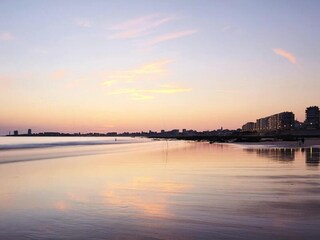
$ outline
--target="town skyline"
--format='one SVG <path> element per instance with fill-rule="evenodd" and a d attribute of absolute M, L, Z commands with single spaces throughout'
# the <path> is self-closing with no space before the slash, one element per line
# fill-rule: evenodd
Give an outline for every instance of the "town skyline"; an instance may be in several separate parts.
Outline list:
<path fill-rule="evenodd" d="M 124 135 L 122 136 L 131 135 L 135 136 L 138 135 L 151 135 L 161 133 L 170 133 L 174 135 L 179 134 L 184 134 L 188 135 L 193 134 L 210 132 L 212 133 L 222 131 L 229 131 L 231 132 L 240 130 L 244 132 L 265 132 L 279 130 L 296 130 L 309 129 L 320 130 L 320 110 L 318 106 L 313 105 L 305 108 L 305 116 L 304 120 L 300 121 L 295 118 L 296 114 L 290 111 L 285 111 L 277 113 L 269 114 L 268 116 L 262 117 L 257 118 L 255 122 L 250 121 L 246 123 L 239 127 L 232 129 L 222 127 L 217 129 L 210 129 L 202 130 L 190 128 L 189 129 L 181 127 L 166 129 L 157 130 L 153 129 L 132 131 L 125 131 L 119 132 L 115 131 L 103 132 L 96 132 L 92 131 L 84 132 L 75 132 L 49 131 L 45 130 L 36 132 L 37 133 L 32 132 L 32 129 L 28 128 L 26 132 L 18 130 L 14 130 L 10 131 L 5 135 L 12 136 L 16 136 L 20 135 L 27 136 L 42 136 L 55 136 L 59 135 L 74 136 L 109 136 Z"/>
<path fill-rule="evenodd" d="M 296 119 L 303 121 L 305 106 L 319 105 L 320 71 L 318 67 L 320 55 L 319 1 L 298 2 L 276 1 L 261 2 L 257 1 L 159 1 L 155 4 L 140 0 L 134 2 L 122 1 L 97 1 L 93 3 L 85 1 L 48 1 L 0 1 L 0 134 L 4 135 L 13 130 L 25 131 L 30 128 L 37 131 L 88 132 L 129 132 L 180 128 L 204 130 L 224 128 L 237 129 L 244 123 L 271 114 L 288 110 L 295 113 Z"/>

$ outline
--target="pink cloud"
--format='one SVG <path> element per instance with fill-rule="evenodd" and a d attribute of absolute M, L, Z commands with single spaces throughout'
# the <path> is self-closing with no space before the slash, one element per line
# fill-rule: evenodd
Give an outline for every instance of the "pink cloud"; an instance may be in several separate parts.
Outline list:
<path fill-rule="evenodd" d="M 294 54 L 291 53 L 284 50 L 280 48 L 276 48 L 272 50 L 276 53 L 274 54 L 276 54 L 285 58 L 293 64 L 296 64 L 297 60 L 296 62 L 296 56 L 295 58 Z"/>
<path fill-rule="evenodd" d="M 14 37 L 11 33 L 7 32 L 1 32 L 0 35 L 0 40 L 7 41 L 15 39 L 14 38 Z"/>
<path fill-rule="evenodd" d="M 159 61 L 150 62 L 146 63 L 135 68 L 130 69 L 121 71 L 110 72 L 105 75 L 104 77 L 105 81 L 104 80 L 103 85 L 110 86 L 118 82 L 122 81 L 129 82 L 133 82 L 137 80 L 141 80 L 146 77 L 148 77 L 148 78 L 152 75 L 154 76 L 164 74 L 167 70 L 167 65 L 172 61 L 170 60 L 157 60 Z"/>
<path fill-rule="evenodd" d="M 183 31 L 175 32 L 163 35 L 156 37 L 150 40 L 145 43 L 146 46 L 152 46 L 160 43 L 163 42 L 176 39 L 179 38 L 192 35 L 196 33 L 198 31 L 196 30 L 185 30 L 187 31 Z"/>
<path fill-rule="evenodd" d="M 152 99 L 154 98 L 154 94 L 173 94 L 178 93 L 189 92 L 193 90 L 191 88 L 179 87 L 172 85 L 162 85 L 158 88 L 146 89 L 128 88 L 118 89 L 108 93 L 111 95 L 118 95 L 123 94 L 131 96 L 134 100 L 147 100 Z"/>
<path fill-rule="evenodd" d="M 129 20 L 124 22 L 120 24 L 115 25 L 110 28 L 110 30 L 117 32 L 111 36 L 111 38 L 120 39 L 126 39 L 138 37 L 147 34 L 154 29 L 164 24 L 173 20 L 175 18 L 171 17 L 162 17 L 158 14 L 154 14 L 150 15 L 144 16 L 138 18 Z"/>

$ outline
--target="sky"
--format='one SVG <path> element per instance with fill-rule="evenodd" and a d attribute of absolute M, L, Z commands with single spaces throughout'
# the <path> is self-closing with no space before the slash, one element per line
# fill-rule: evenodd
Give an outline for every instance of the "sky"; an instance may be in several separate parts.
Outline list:
<path fill-rule="evenodd" d="M 247 122 L 283 111 L 293 111 L 298 121 L 304 121 L 304 111 L 307 106 L 320 105 L 320 14 L 320 1 L 314 0 L 298 1 L 222 0 L 218 1 L 190 0 L 80 1 L 51 1 L 1 0 L 0 8 L 0 134 L 6 134 L 10 131 L 18 130 L 23 134 L 29 127 L 35 132 L 51 131 L 70 132 L 112 132 L 182 129 L 213 130 L 221 127 L 235 130 Z"/>

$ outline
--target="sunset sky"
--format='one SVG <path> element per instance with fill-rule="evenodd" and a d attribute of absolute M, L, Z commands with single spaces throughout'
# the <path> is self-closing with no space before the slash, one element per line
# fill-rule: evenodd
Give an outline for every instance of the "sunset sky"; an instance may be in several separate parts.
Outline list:
<path fill-rule="evenodd" d="M 182 128 L 202 130 L 213 130 L 221 127 L 234 129 L 249 121 L 283 111 L 294 111 L 298 120 L 303 121 L 305 108 L 311 105 L 320 105 L 320 1 L 280 1 L 242 1 L 238 0 L 202 1 L 172 0 L 118 1 L 8 1 L 0 0 L 0 135 L 18 129 L 21 133 L 30 128 L 35 132 L 47 131 L 78 132 L 140 131 Z"/>

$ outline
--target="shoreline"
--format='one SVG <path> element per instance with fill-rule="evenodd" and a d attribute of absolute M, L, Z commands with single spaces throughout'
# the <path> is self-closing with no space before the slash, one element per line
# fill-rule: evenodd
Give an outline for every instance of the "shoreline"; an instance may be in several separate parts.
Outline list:
<path fill-rule="evenodd" d="M 301 148 L 320 147 L 320 138 L 318 137 L 309 137 L 303 138 L 303 142 L 301 139 L 297 140 L 293 140 L 287 141 L 289 140 L 271 139 L 263 139 L 260 141 L 213 141 L 212 139 L 197 137 L 196 139 L 188 138 L 181 138 L 173 137 L 171 138 L 153 138 L 153 140 L 174 140 L 192 142 L 206 142 L 210 144 L 228 144 L 238 146 L 242 146 L 248 148 L 259 148 L 257 147 L 264 148 L 297 148 L 295 149 Z"/>
<path fill-rule="evenodd" d="M 240 146 L 256 148 L 256 147 L 269 148 L 302 148 L 319 147 L 320 149 L 320 138 L 315 139 L 313 138 L 306 138 L 303 144 L 301 141 L 274 141 L 254 142 L 233 142 L 232 144 Z"/>

